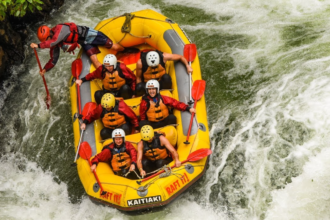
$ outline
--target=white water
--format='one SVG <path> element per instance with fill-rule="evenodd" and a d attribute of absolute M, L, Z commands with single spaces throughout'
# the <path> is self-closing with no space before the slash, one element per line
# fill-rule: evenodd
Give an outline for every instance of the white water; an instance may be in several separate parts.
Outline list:
<path fill-rule="evenodd" d="M 196 186 L 161 211 L 137 216 L 130 216 L 110 208 L 93 204 L 85 195 L 75 204 L 70 202 L 70 191 L 65 183 L 57 178 L 62 169 L 70 169 L 66 163 L 62 166 L 44 163 L 45 152 L 54 150 L 59 162 L 72 150 L 71 122 L 61 115 L 70 113 L 67 86 L 73 56 L 62 54 L 57 65 L 46 77 L 53 101 L 51 110 L 46 112 L 43 100 L 44 90 L 42 82 L 38 76 L 38 67 L 32 55 L 26 60 L 28 73 L 23 76 L 20 82 L 29 85 L 27 91 L 14 93 L 9 85 L 7 92 L 14 94 L 11 99 L 20 101 L 8 104 L 20 109 L 18 114 L 13 116 L 6 111 L 0 112 L 7 125 L 0 133 L 6 139 L 1 146 L 7 154 L 0 159 L 0 166 L 3 171 L 0 177 L 0 219 L 203 219 L 330 219 L 329 159 L 330 97 L 329 73 L 330 56 L 329 9 L 330 1 L 264 1 L 214 0 L 202 1 L 170 0 L 160 6 L 156 1 L 93 1 L 81 0 L 77 2 L 68 1 L 46 24 L 53 25 L 67 20 L 93 27 L 104 18 L 116 16 L 122 13 L 150 8 L 162 13 L 163 9 L 177 4 L 203 10 L 205 14 L 216 20 L 211 22 L 181 25 L 192 39 L 196 39 L 200 58 L 204 58 L 202 69 L 208 84 L 208 106 L 217 108 L 208 109 L 214 153 L 211 157 L 210 164 L 204 179 Z M 231 57 L 232 67 L 221 72 L 231 84 L 231 90 L 224 92 L 237 97 L 229 101 L 217 95 L 217 78 L 222 77 L 212 59 L 220 63 L 227 57 Z M 38 50 L 42 64 L 48 61 L 48 50 Z M 226 35 L 230 36 L 224 45 L 216 45 Z M 250 78 L 242 79 L 236 77 L 245 75 L 250 71 L 254 72 Z M 21 121 L 21 129 L 16 130 L 16 121 Z M 301 34 L 291 34 L 295 27 Z M 64 137 L 64 143 L 57 140 L 58 136 Z M 243 44 L 237 36 L 245 36 Z M 30 41 L 37 41 L 34 33 Z M 11 153 L 18 150 L 27 154 Z M 187 9 L 181 14 L 193 13 Z M 36 31 L 37 23 L 30 31 Z M 31 152 L 37 152 L 37 156 L 31 156 Z M 206 38 L 215 33 L 215 38 Z M 216 47 L 207 47 L 213 43 Z M 23 102 L 19 98 L 24 94 Z"/>

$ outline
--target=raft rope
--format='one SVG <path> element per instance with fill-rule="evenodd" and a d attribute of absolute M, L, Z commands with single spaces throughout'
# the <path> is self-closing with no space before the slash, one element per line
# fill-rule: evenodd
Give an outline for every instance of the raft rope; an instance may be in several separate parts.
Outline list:
<path fill-rule="evenodd" d="M 165 169 L 168 169 L 165 173 L 167 174 L 165 175 L 160 174 L 160 175 L 156 178 L 147 184 L 142 187 L 136 188 L 129 185 L 123 184 L 112 183 L 106 182 L 101 182 L 101 184 L 106 185 L 104 184 L 111 185 L 123 186 L 126 187 L 131 188 L 137 191 L 143 192 L 149 188 L 154 182 L 161 178 L 163 178 L 167 177 L 171 175 L 175 175 L 177 178 L 182 179 L 183 175 L 178 173 L 175 173 L 176 172 L 180 170 L 185 169 L 185 166 L 200 167 L 204 167 L 204 165 L 196 165 L 186 164 L 188 165 L 184 165 L 184 167 L 176 169 L 175 172 L 173 172 L 173 170 L 169 167 Z M 157 172 L 165 168 L 166 166 L 163 167 L 155 171 L 148 173 L 149 174 L 153 173 L 157 171 Z M 139 178 L 141 179 L 139 175 L 134 171 Z"/>
<path fill-rule="evenodd" d="M 131 21 L 133 18 L 137 18 L 151 20 L 163 22 L 168 23 L 181 40 L 182 40 L 179 35 L 175 30 L 173 26 L 172 25 L 171 20 L 162 20 L 154 18 L 145 17 L 141 16 L 137 16 L 133 14 L 129 13 L 123 13 L 125 14 L 115 17 L 101 26 L 98 30 L 100 31 L 103 27 L 107 25 L 111 22 L 121 17 L 125 17 L 126 18 L 121 30 L 122 33 L 125 33 L 124 36 L 116 43 L 120 44 L 120 42 L 124 39 L 127 34 L 129 34 L 134 37 L 139 38 L 144 38 L 144 39 L 153 37 L 151 35 L 145 36 L 136 36 L 131 33 Z M 182 31 L 189 41 L 191 44 L 191 41 L 187 35 L 179 25 L 178 25 L 179 27 Z"/>

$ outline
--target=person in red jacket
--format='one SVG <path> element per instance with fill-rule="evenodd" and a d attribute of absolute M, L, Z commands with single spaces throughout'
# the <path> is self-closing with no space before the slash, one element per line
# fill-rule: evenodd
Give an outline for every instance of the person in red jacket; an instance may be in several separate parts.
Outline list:
<path fill-rule="evenodd" d="M 123 129 L 126 135 L 131 134 L 132 126 L 134 127 L 136 132 L 138 132 L 138 125 L 139 127 L 138 119 L 132 109 L 128 107 L 126 103 L 123 100 L 117 101 L 111 93 L 107 93 L 102 96 L 101 104 L 99 105 L 92 111 L 82 117 L 83 121 L 80 127 L 84 131 L 86 128 L 86 124 L 90 123 L 95 120 L 101 118 L 104 128 L 101 130 L 100 135 L 102 139 L 106 139 L 111 138 L 111 135 L 114 129 L 119 128 Z"/>
<path fill-rule="evenodd" d="M 74 23 L 62 23 L 64 24 L 59 24 L 52 28 L 47 26 L 43 25 L 38 28 L 37 35 L 41 42 L 40 44 L 32 43 L 30 45 L 31 48 L 50 48 L 50 54 L 51 58 L 40 73 L 42 76 L 46 72 L 53 68 L 57 62 L 59 55 L 59 50 L 60 46 L 66 52 L 73 52 L 76 47 L 80 44 L 90 58 L 96 68 L 102 64 L 98 60 L 96 54 L 100 53 L 98 46 L 103 46 L 107 48 L 119 51 L 125 50 L 121 45 L 115 43 L 104 34 L 89 27 L 77 25 Z M 65 45 L 66 44 L 72 44 L 70 45 Z"/>
<path fill-rule="evenodd" d="M 104 57 L 103 64 L 97 68 L 94 72 L 87 74 L 84 78 L 75 80 L 78 85 L 80 85 L 86 81 L 90 81 L 97 78 L 103 80 L 103 90 L 99 90 L 95 92 L 95 100 L 99 105 L 102 97 L 105 93 L 112 93 L 116 97 L 123 97 L 123 99 L 128 99 L 133 97 L 133 91 L 135 91 L 136 78 L 133 72 L 123 63 L 117 62 L 116 56 L 112 54 L 109 54 Z"/>
<path fill-rule="evenodd" d="M 143 96 L 140 106 L 140 120 L 139 127 L 141 128 L 145 125 L 151 125 L 154 129 L 165 126 L 171 124 L 176 124 L 176 118 L 172 113 L 171 115 L 167 106 L 169 106 L 181 111 L 188 111 L 192 113 L 197 111 L 184 103 L 178 101 L 170 97 L 164 96 L 159 94 L 159 82 L 156 80 L 149 80 L 146 84 L 146 95 Z"/>
<path fill-rule="evenodd" d="M 94 157 L 91 162 L 92 164 L 91 169 L 92 173 L 96 168 L 99 162 L 107 162 L 110 166 L 115 174 L 117 175 L 126 177 L 130 179 L 137 179 L 136 175 L 133 171 L 136 167 L 137 156 L 137 152 L 133 145 L 129 142 L 125 142 L 125 132 L 121 129 L 115 129 L 112 133 L 113 143 L 104 147 L 101 152 Z M 128 174 L 127 176 L 127 172 L 131 172 Z"/>

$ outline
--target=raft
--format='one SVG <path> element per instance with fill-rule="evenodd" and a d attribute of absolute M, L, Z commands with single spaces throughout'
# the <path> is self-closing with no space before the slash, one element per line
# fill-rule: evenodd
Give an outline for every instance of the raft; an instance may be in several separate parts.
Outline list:
<path fill-rule="evenodd" d="M 85 159 L 78 156 L 77 163 L 77 170 L 82 184 L 90 199 L 124 211 L 134 211 L 163 206 L 171 202 L 186 190 L 202 176 L 206 169 L 207 157 L 195 162 L 188 162 L 178 168 L 168 169 L 163 174 L 150 179 L 142 183 L 138 180 L 132 180 L 115 175 L 107 163 L 99 163 L 96 170 L 97 175 L 102 186 L 106 193 L 102 196 L 100 188 L 90 168 L 89 162 Z M 126 48 L 135 48 L 134 53 L 123 53 L 100 47 L 101 52 L 96 56 L 102 64 L 104 56 L 110 53 L 115 54 L 120 62 L 124 62 L 135 74 L 136 63 L 140 57 L 140 51 L 156 49 L 163 52 L 183 55 L 184 46 L 191 43 L 189 39 L 179 25 L 167 17 L 152 10 L 142 10 L 101 21 L 94 29 L 101 31 L 114 41 L 119 43 Z M 208 126 L 205 100 L 204 95 L 197 103 L 196 109 L 197 113 L 194 118 L 189 139 L 190 144 L 185 144 L 191 117 L 191 113 L 173 110 L 173 114 L 177 117 L 177 124 L 157 129 L 165 133 L 166 137 L 177 150 L 181 162 L 186 159 L 191 153 L 202 148 L 210 148 L 209 130 Z M 102 80 L 85 81 L 81 86 L 79 94 L 72 76 L 69 83 L 70 89 L 73 123 L 74 141 L 75 151 L 77 151 L 81 134 L 79 122 L 75 117 L 79 110 L 78 99 L 80 99 L 82 109 L 88 102 L 94 102 L 94 92 L 102 88 Z M 173 89 L 161 91 L 161 95 L 167 95 L 185 103 L 189 102 L 189 76 L 184 65 L 180 62 L 166 62 L 166 71 L 172 77 Z M 113 140 L 101 141 L 100 131 L 103 127 L 101 120 L 97 120 L 87 125 L 82 140 L 88 142 L 92 150 L 92 155 L 91 159 Z M 83 67 L 79 78 L 83 78 L 90 72 L 95 70 L 88 56 L 81 49 L 77 57 L 82 59 Z M 192 81 L 201 80 L 201 75 L 198 54 L 191 65 L 193 69 Z M 139 117 L 139 105 L 142 97 L 133 98 L 124 101 Z M 141 139 L 140 133 L 125 136 L 125 140 L 131 142 L 135 148 Z M 175 165 L 172 161 L 169 166 Z"/>

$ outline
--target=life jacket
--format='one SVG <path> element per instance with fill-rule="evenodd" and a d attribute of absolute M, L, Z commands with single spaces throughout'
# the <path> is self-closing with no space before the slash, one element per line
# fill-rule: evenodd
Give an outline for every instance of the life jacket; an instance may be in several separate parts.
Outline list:
<path fill-rule="evenodd" d="M 169 116 L 169 111 L 168 107 L 164 104 L 162 99 L 160 95 L 158 93 L 158 99 L 157 103 L 156 103 L 148 98 L 146 95 L 142 97 L 146 102 L 147 100 L 147 109 L 146 113 L 148 121 L 154 122 L 158 122 L 163 120 L 164 119 Z"/>
<path fill-rule="evenodd" d="M 129 169 L 131 165 L 131 158 L 130 156 L 126 151 L 125 141 L 120 148 L 116 148 L 115 146 L 112 148 L 109 147 L 109 145 L 105 146 L 102 150 L 107 149 L 109 149 L 111 153 L 112 156 L 110 162 L 112 169 L 115 173 L 122 171 L 124 169 Z"/>
<path fill-rule="evenodd" d="M 146 82 L 152 79 L 155 79 L 159 81 L 161 77 L 165 74 L 166 74 L 165 65 L 163 55 L 163 53 L 157 50 L 155 51 L 158 53 L 160 58 L 160 62 L 158 66 L 154 67 L 149 67 L 146 61 L 146 56 L 148 52 L 141 52 L 142 71 L 142 81 Z"/>
<path fill-rule="evenodd" d="M 121 69 L 120 68 L 120 64 L 121 63 L 117 62 L 117 67 L 113 72 L 113 73 L 108 72 L 104 66 L 103 64 L 103 71 L 102 69 L 103 75 L 103 85 L 104 89 L 112 91 L 118 91 L 122 86 L 126 84 L 125 76 L 123 74 Z"/>
<path fill-rule="evenodd" d="M 64 43 L 77 43 L 78 41 L 79 36 L 78 32 L 78 28 L 76 24 L 71 22 L 72 23 L 63 23 L 60 25 L 65 25 L 69 27 L 70 29 L 70 33 L 66 39 L 65 39 Z M 54 32 L 55 27 L 51 29 Z"/>
<path fill-rule="evenodd" d="M 101 116 L 104 127 L 106 127 L 112 129 L 118 128 L 120 126 L 126 123 L 126 120 L 124 115 L 118 113 L 119 102 L 117 100 L 116 103 L 113 109 L 109 112 L 105 109 L 103 109 Z M 102 116 L 103 114 L 103 118 Z"/>
<path fill-rule="evenodd" d="M 152 161 L 158 160 L 161 159 L 165 159 L 169 157 L 170 155 L 166 147 L 165 146 L 161 146 L 160 138 L 159 137 L 164 134 L 162 134 L 157 132 L 154 132 L 154 138 L 152 142 L 151 143 L 142 140 L 143 142 L 143 153 L 146 158 Z"/>

